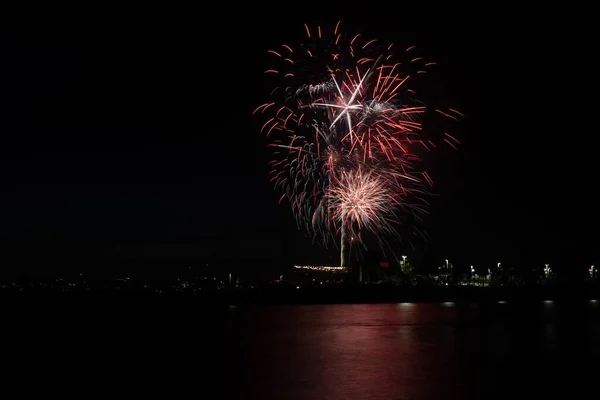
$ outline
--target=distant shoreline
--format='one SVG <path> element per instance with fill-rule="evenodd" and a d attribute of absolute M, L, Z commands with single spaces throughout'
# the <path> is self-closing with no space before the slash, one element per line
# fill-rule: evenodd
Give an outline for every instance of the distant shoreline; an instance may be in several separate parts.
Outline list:
<path fill-rule="evenodd" d="M 554 301 L 585 301 L 595 300 L 600 302 L 600 286 L 585 284 L 563 285 L 549 286 L 491 287 L 453 286 L 447 287 L 391 286 L 380 285 L 346 286 L 307 289 L 281 288 L 274 286 L 251 290 L 224 290 L 211 292 L 183 293 L 162 293 L 108 290 L 81 292 L 30 291 L 26 292 L 0 292 L 0 298 L 9 297 L 14 299 L 43 298 L 75 298 L 79 300 L 92 299 L 130 299 L 135 300 L 166 299 L 187 300 L 200 303 L 236 305 L 249 304 L 354 304 L 377 303 L 442 303 L 446 302 L 461 303 L 520 302 L 553 300 Z"/>
<path fill-rule="evenodd" d="M 389 287 L 374 285 L 353 288 L 347 287 L 306 290 L 301 289 L 296 292 L 271 290 L 255 293 L 249 296 L 243 293 L 233 293 L 224 296 L 232 304 L 252 302 L 271 304 L 285 303 L 298 304 L 328 304 L 397 303 L 442 303 L 446 302 L 463 303 L 516 302 L 556 300 L 556 301 L 575 300 L 600 300 L 600 288 L 580 285 L 569 286 L 521 287 L 495 287 L 491 288 L 471 287 Z"/>

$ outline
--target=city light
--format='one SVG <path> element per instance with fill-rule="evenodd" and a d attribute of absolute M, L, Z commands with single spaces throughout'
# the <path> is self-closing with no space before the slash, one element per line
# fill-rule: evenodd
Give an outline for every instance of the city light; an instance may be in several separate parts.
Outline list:
<path fill-rule="evenodd" d="M 323 266 L 301 265 L 294 265 L 294 268 L 299 269 L 316 271 L 337 272 L 348 272 L 348 268 L 341 266 Z"/>

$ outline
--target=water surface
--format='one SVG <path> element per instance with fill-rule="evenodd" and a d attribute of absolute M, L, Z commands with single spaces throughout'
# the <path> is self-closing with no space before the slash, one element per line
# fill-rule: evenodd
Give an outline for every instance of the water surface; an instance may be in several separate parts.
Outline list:
<path fill-rule="evenodd" d="M 46 396 L 56 393 L 87 397 L 89 393 L 129 397 L 197 398 L 346 400 L 351 399 L 441 399 L 586 398 L 597 391 L 600 380 L 600 303 L 587 301 L 471 304 L 440 303 L 348 305 L 227 306 L 204 306 L 192 301 L 116 301 L 106 302 L 36 302 L 26 310 L 4 305 L 10 316 L 3 320 L 3 359 L 7 386 Z"/>
<path fill-rule="evenodd" d="M 551 302 L 519 305 L 502 303 L 486 305 L 443 303 L 439 304 L 411 304 L 275 306 L 254 308 L 230 307 L 230 342 L 235 350 L 229 353 L 231 382 L 228 390 L 241 398 L 332 399 L 415 399 L 518 398 L 533 396 L 562 397 L 561 391 L 566 390 L 565 395 L 578 397 L 594 387 L 600 365 L 600 311 L 596 305 L 587 303 L 562 305 Z"/>

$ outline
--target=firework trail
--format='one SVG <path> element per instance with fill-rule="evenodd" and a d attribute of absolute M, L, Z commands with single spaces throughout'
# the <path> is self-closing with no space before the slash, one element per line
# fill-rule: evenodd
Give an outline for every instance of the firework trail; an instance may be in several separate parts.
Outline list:
<path fill-rule="evenodd" d="M 323 197 L 323 202 L 326 206 L 328 218 L 324 219 L 329 231 L 339 233 L 342 238 L 341 243 L 341 256 L 343 265 L 347 255 L 344 246 L 347 242 L 351 244 L 363 244 L 363 232 L 369 232 L 380 238 L 390 238 L 401 239 L 396 227 L 406 214 L 417 217 L 427 211 L 423 206 L 425 199 L 420 202 L 415 201 L 417 193 L 424 193 L 419 189 L 412 191 L 407 189 L 407 182 L 413 182 L 417 188 L 422 184 L 411 176 L 404 175 L 393 169 L 385 168 L 376 169 L 369 166 L 360 164 L 354 168 L 338 171 L 332 183 L 326 190 Z"/>
<path fill-rule="evenodd" d="M 430 150 L 436 146 L 433 141 L 423 139 L 421 121 L 428 108 L 414 99 L 414 92 L 409 85 L 413 77 L 407 70 L 421 74 L 432 64 L 414 55 L 414 46 L 406 49 L 407 65 L 393 61 L 393 45 L 384 45 L 375 40 L 364 39 L 360 34 L 349 36 L 341 33 L 339 21 L 333 30 L 305 26 L 307 41 L 299 45 L 286 44 L 268 51 L 274 66 L 264 73 L 276 81 L 271 101 L 260 106 L 253 112 L 266 118 L 261 130 L 269 139 L 274 152 L 270 181 L 283 192 L 280 201 L 287 198 L 300 225 L 316 238 L 327 239 L 341 234 L 343 245 L 345 236 L 361 241 L 361 235 L 355 229 L 381 236 L 396 234 L 392 224 L 400 220 L 398 209 L 416 215 L 424 211 L 426 187 L 433 182 L 425 171 L 419 172 L 417 166 L 421 149 Z M 434 110 L 445 117 L 456 120 L 461 114 L 454 110 Z M 350 199 L 362 206 L 349 213 L 346 207 Z M 447 133 L 444 141 L 454 148 L 459 142 Z"/>

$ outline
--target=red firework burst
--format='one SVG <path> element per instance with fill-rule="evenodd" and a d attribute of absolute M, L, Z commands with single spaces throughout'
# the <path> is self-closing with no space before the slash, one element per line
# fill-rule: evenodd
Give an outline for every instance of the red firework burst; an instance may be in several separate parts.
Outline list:
<path fill-rule="evenodd" d="M 341 32 L 339 22 L 328 32 L 320 27 L 312 30 L 305 25 L 307 41 L 299 45 L 284 44 L 269 51 L 275 66 L 264 73 L 277 81 L 272 101 L 259 106 L 254 112 L 267 118 L 261 129 L 271 141 L 275 157 L 272 163 L 272 181 L 284 190 L 281 199 L 288 198 L 299 220 L 312 228 L 326 226 L 335 221 L 379 234 L 392 233 L 392 220 L 397 220 L 397 209 L 421 212 L 424 208 L 410 203 L 423 198 L 410 195 L 423 192 L 422 186 L 433 184 L 426 171 L 416 171 L 418 146 L 430 151 L 435 146 L 434 142 L 423 138 L 421 121 L 428 108 L 414 99 L 414 92 L 409 86 L 414 76 L 423 73 L 434 64 L 414 55 L 415 47 L 410 47 L 403 52 L 407 59 L 406 63 L 394 62 L 393 45 L 385 45 L 373 39 L 364 39 L 361 35 L 347 36 Z M 439 114 L 455 120 L 461 113 L 451 109 L 447 111 L 435 110 Z M 443 141 L 455 148 L 459 142 L 447 133 Z"/>

